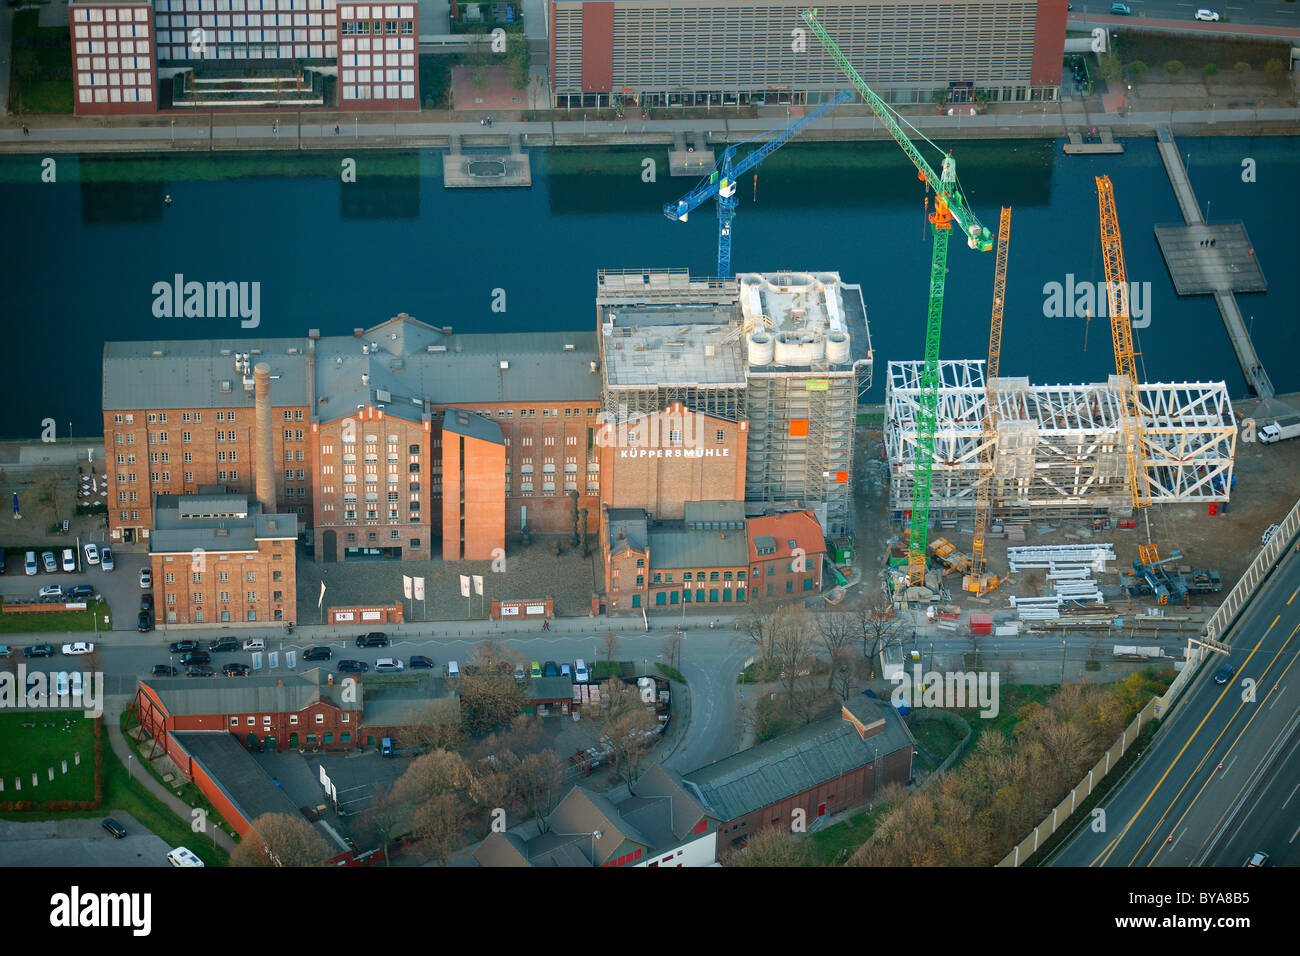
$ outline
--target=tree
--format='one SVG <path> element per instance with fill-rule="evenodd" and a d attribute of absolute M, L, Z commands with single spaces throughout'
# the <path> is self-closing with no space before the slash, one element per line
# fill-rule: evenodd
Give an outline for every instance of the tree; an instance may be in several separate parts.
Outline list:
<path fill-rule="evenodd" d="M 457 844 L 462 825 L 462 809 L 460 800 L 455 793 L 445 793 L 433 797 L 412 809 L 411 816 L 412 835 L 415 839 L 414 852 L 443 866 Z"/>
<path fill-rule="evenodd" d="M 416 758 L 393 786 L 393 796 L 405 805 L 415 806 L 432 797 L 444 793 L 463 790 L 471 780 L 469 770 L 460 754 L 451 751 L 439 750 Z"/>
<path fill-rule="evenodd" d="M 815 627 L 808 610 L 796 605 L 785 605 L 773 613 L 773 636 L 772 657 L 780 669 L 779 681 L 786 692 L 788 705 L 793 709 L 800 684 L 800 678 L 809 674 L 813 666 L 812 637 Z"/>
<path fill-rule="evenodd" d="M 554 751 L 548 750 L 539 753 L 527 754 L 513 771 L 516 791 L 526 810 L 535 817 L 540 832 L 545 832 L 547 828 L 545 817 L 554 807 L 559 798 L 564 778 L 564 764 Z"/>
<path fill-rule="evenodd" d="M 363 816 L 363 822 L 375 831 L 381 841 L 384 854 L 385 864 L 389 865 L 389 849 L 394 839 L 401 833 L 408 815 L 408 808 L 394 797 L 392 789 L 381 786 L 377 787 L 374 798 Z"/>
<path fill-rule="evenodd" d="M 743 847 L 726 851 L 720 861 L 726 867 L 789 867 L 814 865 L 810 838 L 805 834 L 796 834 L 780 826 L 768 826 L 749 837 Z"/>
<path fill-rule="evenodd" d="M 477 737 L 491 732 L 511 722 L 517 714 L 524 699 L 524 690 L 511 674 L 493 670 L 486 670 L 481 665 L 472 673 L 465 671 L 460 678 L 461 728 L 466 735 Z"/>
<path fill-rule="evenodd" d="M 1180 61 L 1175 59 L 1167 61 L 1164 65 L 1164 68 L 1170 76 L 1177 76 L 1184 68 L 1184 64 Z"/>
<path fill-rule="evenodd" d="M 674 630 L 664 639 L 661 649 L 664 658 L 666 662 L 675 668 L 680 664 L 680 655 L 682 640 L 682 636 L 680 631 Z"/>
<path fill-rule="evenodd" d="M 1276 58 L 1271 58 L 1266 63 L 1264 67 L 1265 74 L 1272 80 L 1277 81 L 1281 79 L 1285 72 L 1285 68 L 1282 61 Z"/>
<path fill-rule="evenodd" d="M 619 652 L 620 648 L 619 639 L 613 630 L 606 632 L 603 642 L 603 648 L 606 661 L 612 661 Z"/>
<path fill-rule="evenodd" d="M 648 754 L 656 740 L 654 733 L 656 722 L 652 709 L 638 701 L 636 706 L 607 721 L 601 737 L 601 744 L 609 750 L 611 768 L 617 778 L 631 787 L 642 773 L 644 757 Z"/>
<path fill-rule="evenodd" d="M 231 855 L 231 864 L 237 866 L 267 866 L 290 867 L 313 866 L 324 862 L 331 857 L 331 849 L 310 822 L 299 816 L 269 812 L 258 817 L 252 823 L 250 831 Z"/>
<path fill-rule="evenodd" d="M 519 796 L 516 785 L 516 778 L 520 762 L 514 752 L 507 750 L 486 757 L 472 773 L 467 793 L 473 804 L 482 812 L 486 829 L 491 827 L 493 812 L 499 809 L 508 812 L 518 804 Z"/>
<path fill-rule="evenodd" d="M 429 701 L 411 718 L 412 722 L 409 726 L 403 728 L 403 734 L 415 746 L 424 751 L 455 748 L 459 739 L 459 709 L 452 710 L 439 701 Z"/>
<path fill-rule="evenodd" d="M 845 613 L 833 613 L 819 615 L 817 619 L 816 641 L 832 665 L 828 682 L 828 688 L 833 686 L 836 672 L 835 662 L 842 652 L 857 636 L 856 624 L 852 615 Z"/>
<path fill-rule="evenodd" d="M 846 702 L 856 692 L 857 680 L 855 672 L 856 659 L 849 647 L 841 647 L 834 655 L 831 660 L 831 686 L 842 702 Z"/>
<path fill-rule="evenodd" d="M 1149 68 L 1147 64 L 1140 60 L 1135 60 L 1130 63 L 1127 68 L 1129 75 L 1135 79 L 1139 78 L 1147 72 Z"/>
<path fill-rule="evenodd" d="M 1249 74 L 1252 70 L 1251 64 L 1245 61 L 1238 61 L 1234 66 L 1234 71 L 1241 74 Z"/>
<path fill-rule="evenodd" d="M 883 593 L 878 593 L 869 605 L 855 611 L 856 624 L 861 636 L 863 657 L 871 661 L 874 676 L 875 661 L 878 655 L 888 647 L 902 645 L 905 628 L 903 620 L 897 616 L 893 605 Z"/>
<path fill-rule="evenodd" d="M 1217 74 L 1218 70 L 1217 66 L 1213 63 L 1208 63 L 1203 66 L 1203 71 L 1207 78 L 1212 77 Z"/>

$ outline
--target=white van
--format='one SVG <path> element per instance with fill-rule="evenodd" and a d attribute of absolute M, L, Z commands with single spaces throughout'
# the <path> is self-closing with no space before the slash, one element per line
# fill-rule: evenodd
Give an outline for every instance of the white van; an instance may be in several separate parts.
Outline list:
<path fill-rule="evenodd" d="M 26 575 L 36 575 L 38 572 L 38 567 L 36 555 L 35 551 L 27 551 L 25 557 L 25 571 Z"/>
<path fill-rule="evenodd" d="M 376 661 L 375 670 L 378 673 L 394 673 L 404 671 L 404 666 L 401 660 L 390 658 L 381 658 Z"/>
<path fill-rule="evenodd" d="M 455 660 L 450 660 L 447 665 L 449 678 L 455 678 L 459 676 L 459 669 L 458 664 Z"/>
<path fill-rule="evenodd" d="M 244 641 L 243 646 L 243 650 L 248 651 L 265 651 L 265 643 L 263 639 L 257 638 L 252 638 Z"/>
<path fill-rule="evenodd" d="M 172 866 L 177 867 L 203 867 L 204 863 L 191 851 L 187 848 L 183 847 L 177 847 L 169 852 L 167 857 Z"/>

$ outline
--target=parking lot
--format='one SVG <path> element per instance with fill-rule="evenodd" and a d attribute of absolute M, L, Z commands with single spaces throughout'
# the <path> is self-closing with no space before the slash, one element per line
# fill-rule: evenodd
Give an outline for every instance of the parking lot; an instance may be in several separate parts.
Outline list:
<path fill-rule="evenodd" d="M 128 830 L 126 838 L 115 838 L 102 828 L 101 817 L 27 822 L 0 820 L 0 866 L 11 867 L 35 866 L 46 867 L 145 867 L 168 866 L 167 854 L 171 848 L 163 840 L 147 830 L 128 814 L 105 812 Z"/>
<path fill-rule="evenodd" d="M 43 569 L 35 575 L 27 575 L 24 571 L 23 552 L 9 551 L 5 573 L 0 576 L 0 593 L 6 601 L 38 599 L 41 588 L 51 585 L 60 585 L 65 593 L 77 585 L 89 585 L 107 601 L 111 610 L 113 630 L 135 632 L 140 599 L 139 572 L 145 565 L 147 556 L 142 553 L 132 554 L 114 552 L 114 570 L 106 573 L 100 565 L 87 566 L 82 553 L 79 572 L 56 571 L 48 574 Z M 77 544 L 75 537 L 69 537 L 62 546 L 75 548 Z M 57 560 L 62 549 L 51 547 Z M 103 543 L 102 539 L 95 542 L 98 549 Z"/>

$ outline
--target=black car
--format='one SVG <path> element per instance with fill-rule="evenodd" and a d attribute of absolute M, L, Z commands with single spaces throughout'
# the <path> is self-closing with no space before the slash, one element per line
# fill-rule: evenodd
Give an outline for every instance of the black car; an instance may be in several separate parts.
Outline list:
<path fill-rule="evenodd" d="M 187 666 L 186 675 L 190 677 L 215 677 L 215 671 L 209 667 L 195 665 Z"/>
<path fill-rule="evenodd" d="M 167 676 L 172 677 L 177 676 L 178 672 L 174 666 L 157 664 L 153 666 L 152 673 L 153 676 Z"/>
<path fill-rule="evenodd" d="M 213 653 L 232 652 L 239 650 L 238 641 L 231 639 L 218 639 L 210 642 L 208 646 L 208 651 Z"/>
<path fill-rule="evenodd" d="M 332 657 L 332 649 L 325 646 L 318 646 L 307 649 L 303 654 L 303 661 L 309 661 L 330 660 Z"/>
<path fill-rule="evenodd" d="M 199 646 L 198 642 L 193 640 L 183 640 L 169 643 L 169 651 L 172 653 L 182 653 L 199 650 Z"/>
<path fill-rule="evenodd" d="M 368 672 L 369 668 L 368 664 L 364 662 L 350 659 L 343 659 L 338 662 L 337 669 L 341 672 L 363 673 Z"/>
<path fill-rule="evenodd" d="M 0 549 L 0 574 L 4 574 L 6 570 L 5 550 Z"/>
<path fill-rule="evenodd" d="M 180 658 L 180 663 L 187 666 L 190 665 L 207 664 L 211 662 L 211 658 L 209 654 L 205 652 L 196 650 L 185 654 Z"/>
<path fill-rule="evenodd" d="M 555 661 L 546 661 L 543 666 L 543 677 L 555 677 L 559 676 L 559 668 Z"/>
<path fill-rule="evenodd" d="M 409 667 L 413 669 L 418 668 L 431 669 L 435 666 L 435 662 L 430 657 L 419 655 L 414 655 L 409 658 Z"/>
<path fill-rule="evenodd" d="M 248 677 L 252 669 L 246 664 L 232 662 L 222 666 L 222 673 L 228 677 Z"/>
<path fill-rule="evenodd" d="M 151 632 L 154 628 L 154 621 L 151 613 L 147 611 L 141 611 L 138 616 L 137 623 L 137 630 L 140 632 Z"/>
<path fill-rule="evenodd" d="M 95 590 L 93 586 L 86 584 L 73 586 L 66 593 L 66 597 L 74 601 L 88 600 L 94 596 Z"/>
<path fill-rule="evenodd" d="M 102 827 L 116 838 L 124 838 L 127 834 L 125 827 L 117 821 L 111 818 L 106 818 L 101 822 Z"/>
<path fill-rule="evenodd" d="M 152 593 L 146 593 L 141 596 L 141 609 L 152 612 L 154 608 L 154 599 Z"/>
<path fill-rule="evenodd" d="M 381 647 L 388 646 L 389 642 L 387 635 L 382 632 L 371 632 L 361 636 L 356 639 L 356 646 L 361 647 Z"/>
<path fill-rule="evenodd" d="M 25 647 L 23 653 L 26 658 L 38 658 L 49 657 L 54 654 L 54 648 L 50 645 L 44 644 Z"/>

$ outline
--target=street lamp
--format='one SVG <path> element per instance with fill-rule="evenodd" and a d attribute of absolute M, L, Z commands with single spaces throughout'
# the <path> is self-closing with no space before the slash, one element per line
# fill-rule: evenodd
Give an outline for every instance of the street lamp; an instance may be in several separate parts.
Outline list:
<path fill-rule="evenodd" d="M 175 121 L 173 118 L 170 122 L 171 138 L 171 144 L 174 145 L 175 139 Z"/>
<path fill-rule="evenodd" d="M 127 764 L 128 770 L 128 775 L 129 779 L 133 779 L 132 772 L 132 768 L 133 754 L 128 754 L 128 760 Z"/>

